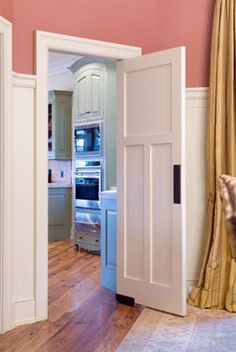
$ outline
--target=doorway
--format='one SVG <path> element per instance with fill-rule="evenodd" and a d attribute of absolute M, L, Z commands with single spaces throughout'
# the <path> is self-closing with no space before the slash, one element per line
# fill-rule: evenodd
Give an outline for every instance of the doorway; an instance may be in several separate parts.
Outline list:
<path fill-rule="evenodd" d="M 47 177 L 47 122 L 41 117 L 47 115 L 47 67 L 48 50 L 52 50 L 96 56 L 116 60 L 129 58 L 118 63 L 118 83 L 117 105 L 118 117 L 117 122 L 118 178 L 118 243 L 117 250 L 118 258 L 117 267 L 118 299 L 141 304 L 180 315 L 186 315 L 186 309 L 185 214 L 185 48 L 181 47 L 145 55 L 139 58 L 141 50 L 137 48 L 64 36 L 56 34 L 37 32 L 37 64 L 38 86 L 37 92 L 36 155 L 36 273 L 36 320 L 45 319 L 47 315 L 47 210 L 47 188 L 45 184 Z"/>
<path fill-rule="evenodd" d="M 36 104 L 37 106 L 36 115 L 37 113 L 36 124 L 36 196 L 37 201 L 36 208 L 36 320 L 46 319 L 48 311 L 48 218 L 48 209 L 47 205 L 48 193 L 47 185 L 48 169 L 47 165 L 48 161 L 47 134 L 48 131 L 47 120 L 40 117 L 47 116 L 48 102 L 48 56 L 49 50 L 60 52 L 69 52 L 69 53 L 93 56 L 116 60 L 134 57 L 141 55 L 141 49 L 135 47 L 83 39 L 56 34 L 37 31 L 36 40 L 36 70 L 38 79 L 37 86 Z"/>
<path fill-rule="evenodd" d="M 49 51 L 48 80 L 48 198 L 48 233 L 49 247 L 61 245 L 53 241 L 67 241 L 72 240 L 71 244 L 76 249 L 96 255 L 103 253 L 102 258 L 108 256 L 108 266 L 103 258 L 102 263 L 101 280 L 102 286 L 116 291 L 115 267 L 116 259 L 116 241 L 111 242 L 111 237 L 116 238 L 116 201 L 112 202 L 114 210 L 108 220 L 113 224 L 113 230 L 109 225 L 110 235 L 105 237 L 109 240 L 103 240 L 101 224 L 105 227 L 107 221 L 101 221 L 102 217 L 108 213 L 102 207 L 105 199 L 112 194 L 115 198 L 116 180 L 116 63 L 112 60 L 88 56 L 76 55 L 62 52 Z M 110 210 L 109 203 L 105 202 Z"/>

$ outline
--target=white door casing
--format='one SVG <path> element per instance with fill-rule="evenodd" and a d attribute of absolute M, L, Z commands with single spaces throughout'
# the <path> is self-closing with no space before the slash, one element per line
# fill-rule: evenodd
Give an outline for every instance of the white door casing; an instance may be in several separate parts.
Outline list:
<path fill-rule="evenodd" d="M 0 334 L 10 329 L 11 325 L 11 242 L 11 161 L 11 145 L 12 97 L 12 26 L 10 22 L 1 17 L 0 18 L 0 50 L 1 54 L 0 69 Z"/>
<path fill-rule="evenodd" d="M 118 223 L 117 246 L 117 294 L 134 298 L 136 302 L 154 308 L 180 315 L 186 315 L 186 295 L 185 202 L 185 167 L 184 163 L 185 149 L 185 48 L 181 47 L 126 60 L 119 62 L 117 66 L 117 89 L 118 93 L 117 112 L 117 180 L 118 199 L 117 204 Z M 174 165 L 181 165 L 181 204 L 174 204 L 174 193 L 179 190 L 173 186 L 174 180 Z"/>

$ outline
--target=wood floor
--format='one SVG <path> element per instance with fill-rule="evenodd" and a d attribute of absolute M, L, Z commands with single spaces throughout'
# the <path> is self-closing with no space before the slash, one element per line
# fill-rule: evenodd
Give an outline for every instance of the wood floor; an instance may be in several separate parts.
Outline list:
<path fill-rule="evenodd" d="M 114 351 L 128 332 L 142 311 L 142 307 L 130 307 L 115 303 L 115 294 L 100 287 L 100 257 L 81 252 L 74 252 L 71 241 L 58 241 L 50 243 L 49 248 L 49 319 L 46 321 L 20 326 L 0 336 L 0 352 L 11 352 L 87 352 Z"/>

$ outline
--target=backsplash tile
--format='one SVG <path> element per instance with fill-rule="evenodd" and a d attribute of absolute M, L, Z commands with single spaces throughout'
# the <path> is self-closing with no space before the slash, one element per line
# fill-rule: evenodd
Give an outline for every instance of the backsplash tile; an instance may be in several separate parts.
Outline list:
<path fill-rule="evenodd" d="M 52 182 L 62 182 L 71 183 L 71 177 L 72 161 L 70 160 L 48 160 L 48 169 L 51 169 L 51 176 Z M 61 173 L 63 173 L 63 177 L 61 177 Z"/>

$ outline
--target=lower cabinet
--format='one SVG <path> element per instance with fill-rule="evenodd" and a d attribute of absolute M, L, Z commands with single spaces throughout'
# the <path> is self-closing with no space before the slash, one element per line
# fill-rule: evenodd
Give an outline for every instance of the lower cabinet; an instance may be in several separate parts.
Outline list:
<path fill-rule="evenodd" d="M 117 224 L 116 199 L 110 199 L 102 198 L 101 203 L 101 256 L 101 286 L 109 289 L 116 292 L 116 254 Z"/>
<path fill-rule="evenodd" d="M 49 188 L 48 193 L 48 233 L 49 241 L 58 240 L 65 240 L 70 239 L 71 233 L 71 188 Z"/>

